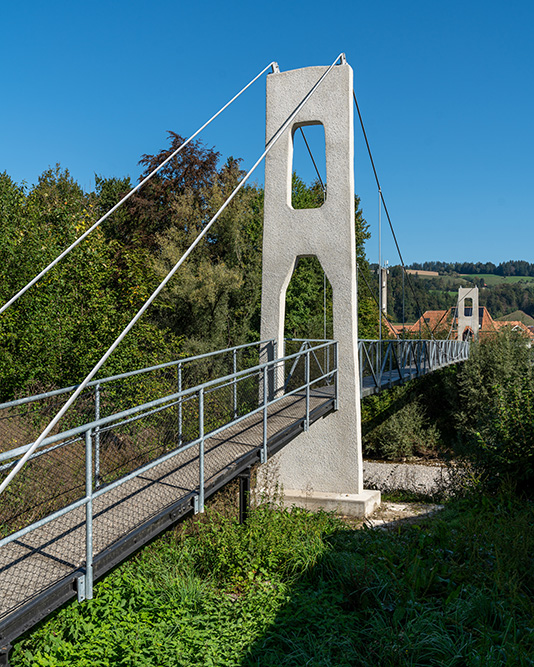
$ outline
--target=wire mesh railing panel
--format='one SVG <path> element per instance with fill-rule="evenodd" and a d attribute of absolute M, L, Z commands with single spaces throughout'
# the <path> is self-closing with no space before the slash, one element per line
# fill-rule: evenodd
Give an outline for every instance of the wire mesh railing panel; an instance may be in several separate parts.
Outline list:
<path fill-rule="evenodd" d="M 84 496 L 85 490 L 85 468 L 84 443 L 79 437 L 66 441 L 47 446 L 39 450 L 34 457 L 30 459 L 0 496 L 0 537 L 5 537 L 47 516 L 55 511 L 72 503 Z M 0 483 L 6 478 L 19 457 L 2 462 L 0 473 Z"/>
<path fill-rule="evenodd" d="M 97 486 L 110 483 L 130 473 L 134 470 L 160 457 L 184 443 L 193 439 L 199 430 L 193 431 L 191 422 L 194 409 L 192 398 L 182 406 L 182 423 L 180 423 L 179 408 L 176 404 L 157 411 L 149 411 L 118 423 L 114 423 L 98 431 L 95 437 L 95 449 L 94 462 Z"/>
<path fill-rule="evenodd" d="M 444 366 L 466 360 L 469 355 L 469 347 L 463 341 L 429 340 L 420 339 L 414 340 L 359 340 L 359 352 L 360 374 L 362 387 L 374 387 L 376 390 L 426 374 Z"/>
<path fill-rule="evenodd" d="M 35 441 L 47 425 L 68 399 L 73 391 L 53 390 L 43 395 L 38 395 L 28 402 L 20 403 L 16 401 L 0 405 L 0 453 L 8 451 Z M 95 412 L 92 388 L 88 388 L 79 398 L 77 402 L 59 422 L 51 432 L 52 435 L 81 425 L 95 418 Z"/>
<path fill-rule="evenodd" d="M 64 577 L 83 568 L 89 572 L 93 557 L 189 494 L 196 494 L 199 510 L 203 507 L 205 488 L 225 472 L 231 476 L 238 460 L 258 449 L 266 461 L 268 438 L 299 422 L 308 425 L 310 411 L 326 398 L 332 398 L 337 368 L 335 343 L 296 342 L 298 353 L 287 359 L 277 359 L 275 345 L 260 345 L 238 348 L 93 382 L 61 425 L 70 431 L 49 434 L 0 496 L 0 617 Z M 0 484 L 73 388 L 3 407 L 19 415 L 31 414 L 30 423 L 20 427 L 21 442 L 7 442 L 18 446 L 0 454 Z M 329 389 L 324 395 L 316 391 Z"/>

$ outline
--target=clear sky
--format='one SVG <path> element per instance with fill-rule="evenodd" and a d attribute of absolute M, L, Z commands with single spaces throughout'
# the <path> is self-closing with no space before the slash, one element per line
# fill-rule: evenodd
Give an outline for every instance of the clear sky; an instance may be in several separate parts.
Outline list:
<path fill-rule="evenodd" d="M 23 0 L 3 3 L 0 12 L 1 103 L 0 108 L 0 168 L 18 182 L 34 183 L 45 169 L 59 161 L 86 190 L 94 188 L 94 175 L 139 177 L 139 156 L 167 147 L 167 129 L 188 136 L 272 59 L 283 69 L 330 64 L 342 50 L 354 70 L 356 90 L 385 197 L 406 263 L 429 260 L 474 261 L 534 260 L 533 226 L 534 140 L 534 2 L 530 0 L 402 0 L 255 2 L 205 0 L 201 2 L 128 0 L 59 1 Z M 224 157 L 241 157 L 245 168 L 253 164 L 264 145 L 265 80 L 261 81 L 202 137 Z M 377 261 L 378 198 L 360 131 L 356 126 L 356 188 L 373 235 L 367 249 L 370 260 Z M 382 256 L 393 264 L 399 262 L 384 224 Z M 312 171 L 302 174 L 310 181 Z"/>

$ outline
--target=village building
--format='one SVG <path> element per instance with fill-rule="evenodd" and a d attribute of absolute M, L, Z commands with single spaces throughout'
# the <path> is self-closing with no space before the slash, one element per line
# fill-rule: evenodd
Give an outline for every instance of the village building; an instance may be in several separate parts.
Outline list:
<path fill-rule="evenodd" d="M 534 341 L 534 326 L 528 326 L 519 320 L 494 320 L 485 306 L 478 306 L 478 288 L 469 288 L 471 295 L 470 299 L 465 299 L 460 287 L 458 304 L 446 310 L 428 310 L 413 324 L 395 324 L 387 323 L 387 327 L 391 335 L 402 337 L 420 336 L 424 338 L 430 337 L 430 331 L 435 338 L 443 338 L 467 340 L 494 335 L 506 327 L 524 334 L 530 341 Z"/>

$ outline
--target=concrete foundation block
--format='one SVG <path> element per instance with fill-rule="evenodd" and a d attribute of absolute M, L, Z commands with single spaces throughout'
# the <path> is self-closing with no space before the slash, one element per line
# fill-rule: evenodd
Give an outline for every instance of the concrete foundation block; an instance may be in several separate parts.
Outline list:
<path fill-rule="evenodd" d="M 297 490 L 288 490 L 284 489 L 283 498 L 284 505 L 288 507 L 295 505 L 299 507 L 313 511 L 317 511 L 321 509 L 327 511 L 332 511 L 345 516 L 361 517 L 362 518 L 366 517 L 373 513 L 380 505 L 381 497 L 380 491 L 374 490 L 364 490 L 360 493 L 356 494 L 351 494 L 320 492 L 308 492 Z"/>

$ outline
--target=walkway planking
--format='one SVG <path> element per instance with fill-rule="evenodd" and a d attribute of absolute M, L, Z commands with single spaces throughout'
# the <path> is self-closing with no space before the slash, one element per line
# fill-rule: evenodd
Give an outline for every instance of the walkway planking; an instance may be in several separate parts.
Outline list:
<path fill-rule="evenodd" d="M 83 572 L 85 565 L 85 507 L 80 507 L 0 549 L 0 642 L 7 643 L 65 601 L 76 595 L 76 580 Z M 157 534 L 193 511 L 192 500 L 199 487 L 199 446 L 196 445 L 94 500 L 93 536 L 95 577 L 99 577 Z M 206 498 L 258 460 L 263 438 L 263 416 L 261 412 L 230 426 L 222 433 L 205 439 L 205 464 Z M 305 394 L 287 396 L 268 408 L 267 432 L 269 454 L 276 452 L 302 431 L 305 412 Z M 326 387 L 310 391 L 310 424 L 334 409 L 333 388 Z"/>

